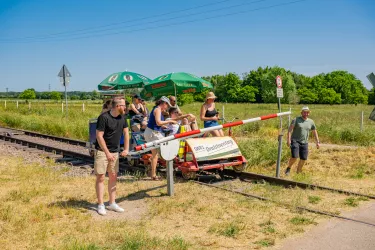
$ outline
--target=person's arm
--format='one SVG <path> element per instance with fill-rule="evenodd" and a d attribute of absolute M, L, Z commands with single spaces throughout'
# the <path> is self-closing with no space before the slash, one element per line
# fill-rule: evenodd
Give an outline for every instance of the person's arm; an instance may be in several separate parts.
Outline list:
<path fill-rule="evenodd" d="M 161 109 L 159 108 L 155 108 L 154 111 L 155 121 L 158 126 L 160 126 L 167 125 L 171 123 L 175 124 L 178 122 L 174 120 L 162 121 L 161 118 Z"/>
<path fill-rule="evenodd" d="M 147 114 L 146 109 L 144 105 L 142 103 L 141 105 L 143 117 L 144 115 L 146 118 Z"/>
<path fill-rule="evenodd" d="M 127 126 L 123 128 L 124 140 L 124 150 L 121 152 L 121 156 L 126 157 L 124 156 L 128 155 L 129 149 L 129 131 L 127 125 L 126 125 Z M 127 124 L 127 120 L 126 123 Z"/>
<path fill-rule="evenodd" d="M 314 135 L 316 143 L 317 148 L 319 149 L 320 145 L 320 142 L 318 137 L 318 133 L 316 129 L 312 131 Z"/>

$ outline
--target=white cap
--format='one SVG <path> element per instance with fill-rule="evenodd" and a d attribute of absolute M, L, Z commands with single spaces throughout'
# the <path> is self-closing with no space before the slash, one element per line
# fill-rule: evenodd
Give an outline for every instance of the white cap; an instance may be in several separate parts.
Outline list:
<path fill-rule="evenodd" d="M 304 106 L 303 108 L 302 106 L 302 111 L 310 111 L 308 106 Z"/>

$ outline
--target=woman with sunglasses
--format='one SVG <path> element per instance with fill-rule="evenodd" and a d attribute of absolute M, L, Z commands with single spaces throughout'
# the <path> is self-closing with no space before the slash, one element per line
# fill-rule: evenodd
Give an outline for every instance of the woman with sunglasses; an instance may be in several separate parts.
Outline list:
<path fill-rule="evenodd" d="M 141 97 L 137 94 L 136 93 L 133 97 L 132 103 L 130 105 L 129 113 L 128 113 L 131 123 L 131 127 L 133 132 L 139 132 L 141 128 L 145 129 L 147 125 L 145 118 L 147 115 L 144 107 L 141 102 Z"/>

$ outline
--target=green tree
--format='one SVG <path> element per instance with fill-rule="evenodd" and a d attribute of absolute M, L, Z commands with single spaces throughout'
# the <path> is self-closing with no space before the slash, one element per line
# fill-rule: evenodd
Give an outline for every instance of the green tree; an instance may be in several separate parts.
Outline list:
<path fill-rule="evenodd" d="M 262 98 L 262 77 L 270 71 L 270 69 L 268 66 L 265 68 L 260 67 L 256 70 L 252 70 L 248 73 L 244 73 L 243 76 L 243 86 L 250 86 L 254 87 L 257 91 L 255 94 L 255 98 L 257 103 L 261 103 L 264 102 Z"/>
<path fill-rule="evenodd" d="M 285 97 L 280 99 L 282 103 L 290 103 L 289 96 L 295 96 L 296 92 L 296 89 L 293 77 L 290 72 L 288 72 L 283 68 L 275 66 L 275 67 L 270 68 L 268 72 L 262 76 L 261 81 L 261 95 L 263 102 L 268 103 L 275 103 L 278 101 L 276 95 L 276 76 L 279 75 L 282 77 L 282 85 L 284 96 Z"/>
<path fill-rule="evenodd" d="M 52 91 L 50 94 L 50 99 L 58 101 L 62 99 L 62 93 L 56 91 Z"/>
<path fill-rule="evenodd" d="M 363 86 L 362 82 L 356 78 L 354 74 L 349 73 L 346 71 L 333 71 L 325 75 L 325 84 L 326 88 L 331 88 L 337 93 L 341 93 L 342 103 L 351 104 L 357 104 L 361 103 L 366 104 L 368 99 L 368 93 L 367 89 Z"/>
<path fill-rule="evenodd" d="M 321 90 L 319 94 L 319 103 L 322 104 L 340 104 L 342 100 L 341 99 L 341 95 L 340 93 L 336 93 L 334 89 L 330 88 L 325 88 Z"/>
<path fill-rule="evenodd" d="M 93 91 L 92 91 L 91 95 L 91 99 L 94 100 L 101 99 L 101 96 L 99 92 L 95 90 Z"/>
<path fill-rule="evenodd" d="M 307 88 L 305 87 L 298 90 L 298 94 L 300 98 L 300 103 L 307 104 L 312 104 L 317 103 L 318 99 L 318 94 L 310 88 Z"/>
<path fill-rule="evenodd" d="M 19 98 L 29 100 L 36 99 L 36 94 L 34 89 L 32 87 L 31 89 L 27 89 L 22 92 L 19 96 Z"/>

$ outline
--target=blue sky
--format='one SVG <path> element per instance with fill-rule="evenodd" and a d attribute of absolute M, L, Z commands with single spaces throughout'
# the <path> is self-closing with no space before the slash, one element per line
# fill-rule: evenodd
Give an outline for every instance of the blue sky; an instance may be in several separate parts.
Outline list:
<path fill-rule="evenodd" d="M 47 91 L 51 84 L 51 90 L 63 91 L 56 75 L 65 63 L 73 76 L 68 90 L 78 90 L 91 91 L 106 77 L 112 73 L 125 70 L 137 72 L 153 78 L 165 73 L 183 71 L 192 73 L 200 76 L 233 72 L 241 74 L 261 66 L 278 66 L 310 76 L 339 69 L 348 71 L 355 74 L 367 88 L 371 87 L 365 75 L 375 71 L 375 1 L 367 0 L 309 0 L 293 3 L 293 0 L 206 0 L 179 1 L 175 0 L 79 0 L 53 0 L 0 0 L 0 91 L 21 91 L 27 88 L 34 88 L 39 91 Z"/>

